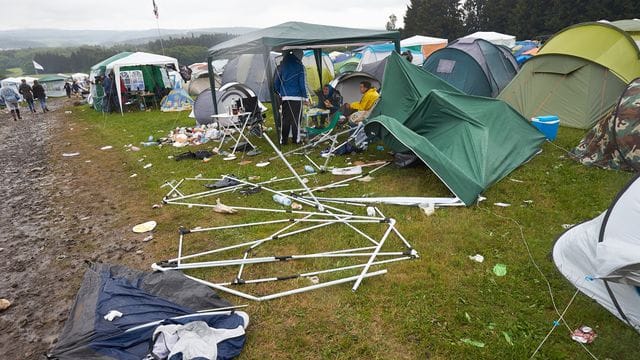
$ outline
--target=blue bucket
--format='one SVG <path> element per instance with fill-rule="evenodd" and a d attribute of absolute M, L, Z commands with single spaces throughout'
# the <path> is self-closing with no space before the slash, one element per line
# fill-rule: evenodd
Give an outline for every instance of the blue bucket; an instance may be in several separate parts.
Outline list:
<path fill-rule="evenodd" d="M 558 132 L 559 124 L 559 120 L 558 116 L 552 115 L 547 116 L 539 116 L 531 118 L 532 125 L 534 125 L 538 130 L 544 134 L 547 139 L 551 141 L 555 140 Z"/>

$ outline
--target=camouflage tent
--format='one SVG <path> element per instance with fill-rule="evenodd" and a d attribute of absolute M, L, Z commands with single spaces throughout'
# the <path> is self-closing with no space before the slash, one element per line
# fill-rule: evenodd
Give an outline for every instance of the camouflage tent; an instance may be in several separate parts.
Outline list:
<path fill-rule="evenodd" d="M 576 148 L 572 150 L 573 157 L 578 161 L 588 166 L 595 166 L 604 168 L 628 171 L 640 171 L 640 78 L 636 78 L 627 87 L 620 98 L 613 113 L 602 118 L 587 134 Z"/>

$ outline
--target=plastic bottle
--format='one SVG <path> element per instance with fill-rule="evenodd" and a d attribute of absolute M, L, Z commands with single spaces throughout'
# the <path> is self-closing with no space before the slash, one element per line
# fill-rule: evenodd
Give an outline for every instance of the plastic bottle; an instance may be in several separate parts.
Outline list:
<path fill-rule="evenodd" d="M 305 172 L 308 173 L 315 173 L 315 169 L 313 167 L 309 165 L 305 165 L 304 168 Z"/>
<path fill-rule="evenodd" d="M 285 206 L 290 206 L 292 202 L 291 199 L 288 198 L 284 196 L 278 194 L 274 194 L 273 196 L 273 200 L 278 203 Z"/>

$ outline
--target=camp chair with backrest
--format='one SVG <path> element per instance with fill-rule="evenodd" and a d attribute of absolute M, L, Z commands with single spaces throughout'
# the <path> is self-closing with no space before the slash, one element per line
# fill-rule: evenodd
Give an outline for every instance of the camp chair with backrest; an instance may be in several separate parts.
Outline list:
<path fill-rule="evenodd" d="M 338 111 L 336 112 L 335 112 L 327 126 L 322 128 L 306 127 L 306 131 L 308 138 L 312 138 L 320 134 L 322 134 L 333 131 L 338 124 L 341 116 L 342 116 L 342 112 Z"/>

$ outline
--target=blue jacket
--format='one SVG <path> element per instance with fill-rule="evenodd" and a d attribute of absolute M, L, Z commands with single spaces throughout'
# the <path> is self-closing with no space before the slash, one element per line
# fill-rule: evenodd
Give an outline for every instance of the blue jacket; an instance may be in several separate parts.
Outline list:
<path fill-rule="evenodd" d="M 292 54 L 286 54 L 282 62 L 276 75 L 274 86 L 276 91 L 281 97 L 292 96 L 296 97 L 307 98 L 307 93 L 305 77 L 305 70 L 303 65 L 299 59 Z"/>

